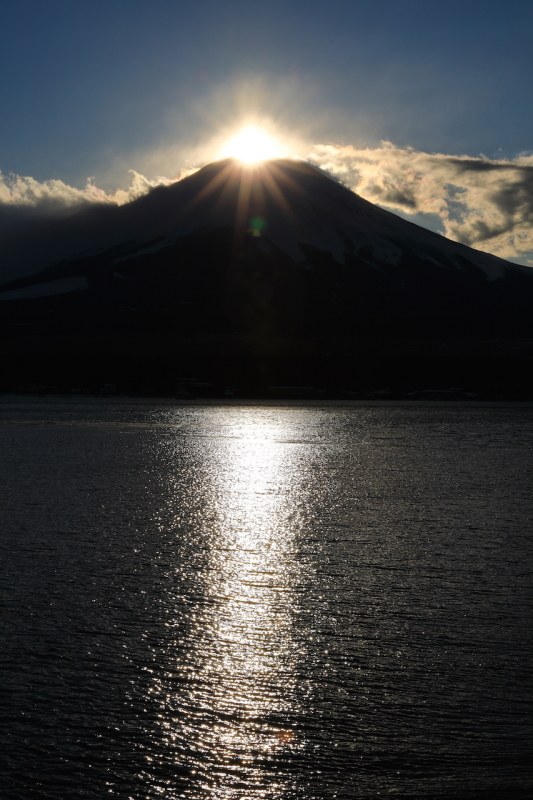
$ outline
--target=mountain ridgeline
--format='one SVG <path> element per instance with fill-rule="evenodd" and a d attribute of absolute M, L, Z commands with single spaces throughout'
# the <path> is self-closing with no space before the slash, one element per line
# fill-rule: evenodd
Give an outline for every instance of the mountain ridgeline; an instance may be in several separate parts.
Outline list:
<path fill-rule="evenodd" d="M 417 382 L 458 380 L 466 384 L 465 348 L 476 362 L 469 367 L 475 373 L 494 371 L 480 342 L 533 338 L 533 271 L 472 249 L 421 228 L 371 204 L 305 162 L 275 159 L 250 167 L 229 159 L 211 164 L 182 181 L 154 190 L 125 206 L 93 205 L 65 218 L 36 222 L 4 238 L 0 296 L 1 327 L 9 382 L 42 383 L 47 369 L 56 384 L 75 381 L 85 384 L 106 379 L 118 384 L 139 375 L 141 383 L 172 385 L 193 374 L 212 383 L 248 385 L 263 393 L 271 382 L 308 383 L 357 389 L 357 383 L 381 380 L 408 388 Z M 512 381 L 525 381 L 527 360 L 511 369 Z M 431 376 L 419 358 L 429 349 L 434 356 Z M 30 355 L 13 357 L 14 340 L 27 342 L 16 346 Z M 440 380 L 435 360 L 437 350 L 446 373 Z M 500 383 L 509 381 L 509 365 L 500 373 Z M 441 350 L 452 345 L 446 368 Z"/>

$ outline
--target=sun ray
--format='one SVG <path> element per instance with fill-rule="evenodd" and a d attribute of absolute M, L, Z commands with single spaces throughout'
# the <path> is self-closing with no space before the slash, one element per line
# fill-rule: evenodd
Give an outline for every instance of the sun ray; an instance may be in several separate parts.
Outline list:
<path fill-rule="evenodd" d="M 234 169 L 234 165 L 230 162 L 204 186 L 187 205 L 183 212 L 188 211 L 195 206 L 212 193 L 222 184 L 226 184 L 232 176 Z"/>
<path fill-rule="evenodd" d="M 245 229 L 249 210 L 251 190 L 252 188 L 252 172 L 248 170 L 243 170 L 242 173 L 237 204 L 234 248 L 235 252 L 238 250 L 243 233 Z"/>
<path fill-rule="evenodd" d="M 276 179 L 269 170 L 265 172 L 263 180 L 265 186 L 277 204 L 288 217 L 292 218 L 293 215 L 292 210 L 281 190 Z"/>
<path fill-rule="evenodd" d="M 292 189 L 296 194 L 305 195 L 305 190 L 292 178 L 275 164 L 270 165 L 270 173 L 274 181 L 278 180 L 280 183 L 284 183 Z M 297 166 L 297 161 L 293 166 Z"/>
<path fill-rule="evenodd" d="M 212 177 L 207 176 L 207 181 L 193 198 L 185 205 L 179 216 L 186 215 L 201 203 L 211 197 L 218 212 L 223 212 L 226 207 L 233 207 L 234 217 L 233 256 L 240 252 L 247 231 L 250 231 L 250 217 L 257 216 L 263 218 L 268 205 L 267 196 L 270 196 L 285 218 L 293 227 L 296 223 L 289 198 L 293 193 L 305 194 L 305 190 L 298 186 L 290 174 L 292 168 L 287 164 L 280 161 L 268 160 L 262 163 L 245 163 L 235 158 L 229 158 Z M 297 162 L 291 162 L 293 168 L 299 169 Z"/>

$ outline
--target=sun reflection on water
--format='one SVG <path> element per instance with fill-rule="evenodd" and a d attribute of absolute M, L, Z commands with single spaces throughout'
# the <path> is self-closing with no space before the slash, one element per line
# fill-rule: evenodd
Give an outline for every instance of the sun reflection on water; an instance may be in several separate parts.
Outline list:
<path fill-rule="evenodd" d="M 202 797 L 237 798 L 281 797 L 286 793 L 275 771 L 276 760 L 287 761 L 300 745 L 295 727 L 297 704 L 296 668 L 300 653 L 292 633 L 300 575 L 295 551 L 298 528 L 298 447 L 281 441 L 279 424 L 258 424 L 243 411 L 224 412 L 224 434 L 210 439 L 204 450 L 204 507 L 198 518 L 197 545 L 204 548 L 204 563 L 197 576 L 198 600 L 189 637 L 188 668 L 181 664 L 182 681 L 174 694 L 162 686 L 155 689 L 168 712 L 162 715 L 170 746 L 177 746 L 177 760 L 183 764 L 185 747 L 193 783 L 203 791 Z M 169 707 L 178 712 L 169 724 Z"/>

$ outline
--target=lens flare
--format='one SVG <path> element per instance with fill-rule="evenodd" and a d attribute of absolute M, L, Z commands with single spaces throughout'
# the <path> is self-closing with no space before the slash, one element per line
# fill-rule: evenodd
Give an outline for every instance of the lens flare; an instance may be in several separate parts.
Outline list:
<path fill-rule="evenodd" d="M 221 159 L 231 157 L 236 158 L 245 163 L 249 164 L 268 159 L 281 157 L 282 153 L 281 149 L 277 141 L 263 130 L 254 126 L 248 126 L 240 131 L 226 142 L 222 148 L 220 154 Z"/>

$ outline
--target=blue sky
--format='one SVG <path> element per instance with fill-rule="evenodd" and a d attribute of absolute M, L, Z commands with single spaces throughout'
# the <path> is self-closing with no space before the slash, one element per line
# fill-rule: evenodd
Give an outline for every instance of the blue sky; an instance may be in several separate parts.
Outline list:
<path fill-rule="evenodd" d="M 4 0 L 1 6 L 0 91 L 0 170 L 41 181 L 56 180 L 81 189 L 90 175 L 107 193 L 128 185 L 130 168 L 153 180 L 157 175 L 176 176 L 182 169 L 217 156 L 213 145 L 249 118 L 264 123 L 290 143 L 292 150 L 303 156 L 321 146 L 351 147 L 358 152 L 379 147 L 382 140 L 390 141 L 400 153 L 411 147 L 420 153 L 480 157 L 490 160 L 526 158 L 533 153 L 533 4 L 530 0 L 423 2 L 416 0 L 254 2 L 199 0 L 193 3 L 165 0 L 38 0 Z M 437 214 L 426 206 L 400 207 L 400 213 Z M 355 189 L 361 176 L 352 170 Z"/>

